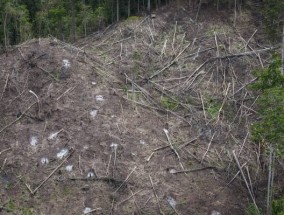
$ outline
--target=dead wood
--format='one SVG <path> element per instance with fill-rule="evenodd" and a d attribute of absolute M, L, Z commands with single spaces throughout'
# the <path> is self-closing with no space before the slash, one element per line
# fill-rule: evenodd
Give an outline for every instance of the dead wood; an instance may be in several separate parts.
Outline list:
<path fill-rule="evenodd" d="M 31 190 L 31 188 L 29 184 L 25 184 L 27 188 L 28 188 L 32 195 L 33 195 L 45 184 L 47 180 L 49 180 L 56 171 L 71 157 L 75 150 L 73 149 L 71 149 L 69 155 L 54 169 L 40 184 L 33 190 Z"/>
<path fill-rule="evenodd" d="M 82 178 L 73 177 L 68 179 L 71 179 L 69 180 L 76 181 L 100 181 L 108 183 L 114 185 L 116 187 L 117 187 L 123 183 L 125 181 L 118 179 L 117 179 L 110 177 L 100 177 L 90 178 L 86 178 L 80 177 Z"/>
<path fill-rule="evenodd" d="M 196 172 L 210 169 L 215 170 L 219 170 L 219 168 L 213 166 L 210 166 L 206 167 L 200 168 L 188 170 L 175 171 L 171 174 L 187 173 Z"/>
<path fill-rule="evenodd" d="M 0 130 L 0 134 L 2 132 L 12 125 L 18 121 L 30 110 L 33 105 L 37 104 L 37 102 L 35 102 L 27 108 L 17 119 L 11 122 L 2 128 Z"/>

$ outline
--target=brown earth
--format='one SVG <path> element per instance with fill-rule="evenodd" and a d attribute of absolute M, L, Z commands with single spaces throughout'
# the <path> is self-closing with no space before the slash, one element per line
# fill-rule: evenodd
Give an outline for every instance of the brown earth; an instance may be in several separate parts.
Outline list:
<path fill-rule="evenodd" d="M 206 17 L 210 12 L 200 14 L 199 23 L 193 21 L 193 16 L 183 8 L 178 15 L 167 8 L 162 8 L 157 14 L 157 18 L 153 20 L 141 17 L 134 17 L 78 42 L 75 46 L 61 42 L 54 38 L 31 40 L 0 55 L 0 117 L 0 187 L 0 214 L 82 214 L 86 208 L 99 209 L 91 214 L 243 214 L 247 205 L 251 200 L 241 177 L 228 184 L 238 170 L 232 156 L 232 149 L 236 151 L 241 162 L 249 165 L 257 198 L 263 201 L 262 171 L 257 162 L 257 153 L 248 150 L 258 148 L 246 138 L 248 125 L 253 118 L 253 96 L 241 86 L 253 78 L 250 74 L 250 68 L 261 65 L 258 57 L 231 58 L 225 61 L 210 62 L 202 68 L 204 72 L 195 69 L 206 60 L 216 56 L 216 47 L 220 55 L 227 55 L 249 51 L 242 38 L 242 25 L 253 26 L 249 19 L 249 15 L 243 12 L 243 21 L 238 23 L 239 29 L 232 28 L 230 21 L 222 21 L 225 16 L 221 11 L 209 21 Z M 216 117 L 216 108 L 210 98 L 224 104 Z M 32 195 L 31 193 L 47 176 L 52 176 Z M 199 169 L 203 169 L 195 172 L 172 174 L 177 171 Z M 156 77 L 150 78 L 153 73 L 171 64 Z M 243 34 L 244 40 L 248 41 L 254 30 Z M 250 44 L 254 49 L 259 49 L 253 37 Z M 70 64 L 70 68 L 64 68 L 64 63 L 67 59 Z M 193 59 L 199 49 L 206 50 Z M 183 76 L 194 77 L 186 82 Z M 259 57 L 266 59 L 268 55 L 264 54 Z M 216 36 L 220 44 L 216 46 Z M 241 95 L 235 93 L 240 88 Z M 168 140 L 164 129 L 168 130 Z M 204 97 L 204 105 L 200 92 Z M 179 101 L 174 102 L 169 97 Z M 59 152 L 64 153 L 61 158 Z M 188 43 L 192 44 L 186 49 Z"/>

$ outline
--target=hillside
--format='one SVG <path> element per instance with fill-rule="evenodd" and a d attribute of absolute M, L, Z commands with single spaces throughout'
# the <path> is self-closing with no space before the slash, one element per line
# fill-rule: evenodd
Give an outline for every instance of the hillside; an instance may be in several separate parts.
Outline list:
<path fill-rule="evenodd" d="M 155 18 L 134 16 L 111 26 L 100 32 L 87 37 L 71 45 L 52 37 L 31 40 L 17 46 L 0 55 L 0 168 L 0 203 L 1 214 L 178 214 L 243 215 L 254 199 L 259 208 L 265 208 L 266 177 L 264 152 L 260 146 L 250 140 L 249 126 L 256 120 L 255 96 L 247 86 L 255 80 L 252 70 L 264 67 L 271 57 L 270 50 L 275 49 L 264 38 L 260 29 L 258 29 L 250 12 L 244 10 L 239 15 L 234 28 L 234 15 L 227 12 L 216 13 L 215 9 L 202 10 L 195 22 L 195 12 L 185 6 L 175 11 L 172 4 L 156 10 Z M 283 195 L 283 178 L 280 171 L 275 174 L 276 195 Z M 247 191 L 246 181 L 252 194 Z"/>

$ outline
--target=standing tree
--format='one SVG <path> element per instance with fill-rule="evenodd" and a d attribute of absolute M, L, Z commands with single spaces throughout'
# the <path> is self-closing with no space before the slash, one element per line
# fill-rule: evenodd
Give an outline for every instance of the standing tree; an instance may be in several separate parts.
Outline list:
<path fill-rule="evenodd" d="M 270 38 L 272 41 L 277 43 L 281 37 L 282 27 L 284 20 L 284 1 L 282 0 L 267 0 L 263 1 L 264 6 L 263 11 L 263 15 L 264 19 L 265 27 L 268 33 Z"/>
<path fill-rule="evenodd" d="M 257 101 L 258 107 L 258 111 L 260 119 L 255 123 L 251 127 L 252 134 L 252 138 L 257 141 L 268 145 L 263 145 L 269 152 L 269 169 L 268 178 L 267 201 L 267 214 L 270 215 L 271 213 L 271 204 L 273 197 L 273 186 L 274 164 L 274 160 L 275 156 L 284 156 L 284 77 L 282 73 L 281 66 L 281 58 L 278 56 L 274 56 L 273 61 L 267 69 L 262 70 L 255 72 L 258 79 L 257 82 L 252 85 L 252 88 L 256 90 L 260 93 L 259 97 Z"/>
<path fill-rule="evenodd" d="M 119 12 L 120 14 L 119 5 L 120 7 L 119 0 L 117 0 L 117 23 L 119 20 L 120 16 Z"/>
<path fill-rule="evenodd" d="M 29 18 L 29 11 L 28 11 L 26 6 L 18 4 L 16 1 L 6 0 L 0 3 L 0 9 L 2 8 L 3 11 L 2 16 L 2 22 L 4 41 L 4 46 L 6 47 L 9 45 L 18 44 L 16 43 L 22 42 L 27 39 L 31 37 L 31 24 Z"/>
<path fill-rule="evenodd" d="M 76 19 L 75 21 L 76 13 L 75 15 L 76 11 L 76 7 L 75 9 L 76 5 L 74 4 L 76 4 L 76 0 L 71 0 L 70 2 L 71 6 L 71 10 L 72 24 L 71 22 L 72 30 L 71 35 L 72 35 L 71 37 L 73 42 L 75 42 L 76 38 Z"/>

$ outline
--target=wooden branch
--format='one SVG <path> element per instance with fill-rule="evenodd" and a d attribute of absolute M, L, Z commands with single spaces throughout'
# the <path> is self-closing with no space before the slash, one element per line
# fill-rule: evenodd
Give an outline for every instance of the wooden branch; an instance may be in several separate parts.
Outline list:
<path fill-rule="evenodd" d="M 0 100 L 2 100 L 7 86 L 9 77 L 10 75 L 10 73 L 8 73 L 6 79 L 4 87 L 2 93 Z"/>
<path fill-rule="evenodd" d="M 31 193 L 33 196 L 39 189 L 40 188 L 44 185 L 44 184 L 58 169 L 71 157 L 75 150 L 73 149 L 72 148 L 68 156 L 53 170 L 40 184 L 41 185 L 38 185 Z M 29 188 L 31 186 L 27 184 L 25 185 Z M 31 192 L 31 189 L 29 189 L 30 190 Z"/>
<path fill-rule="evenodd" d="M 216 134 L 216 131 L 211 138 L 206 151 L 202 157 L 201 161 L 203 164 L 203 161 L 205 158 L 210 148 L 212 142 Z"/>
<path fill-rule="evenodd" d="M 101 181 L 114 184 L 115 185 L 123 183 L 124 181 L 110 177 L 103 177 L 87 178 L 82 177 L 78 178 L 68 178 L 73 181 L 79 180 L 80 181 Z"/>
<path fill-rule="evenodd" d="M 246 49 L 250 41 L 254 36 L 257 32 L 258 30 L 257 28 L 246 43 L 245 46 Z"/>
<path fill-rule="evenodd" d="M 237 57 L 241 57 L 250 55 L 258 53 L 265 52 L 277 49 L 279 47 L 270 47 L 268 48 L 267 48 L 251 51 L 235 54 L 220 56 L 212 58 L 209 60 L 211 61 L 219 59 L 225 59 Z"/>
<path fill-rule="evenodd" d="M 126 202 L 137 194 L 143 191 L 143 189 L 139 190 L 134 193 L 132 192 L 130 196 L 120 202 L 116 204 L 116 208 L 117 207 L 122 204 Z"/>
<path fill-rule="evenodd" d="M 130 36 L 130 37 L 122 39 L 112 43 L 111 45 L 116 45 L 114 44 L 120 43 L 124 41 L 128 40 L 132 38 L 132 36 Z"/>
<path fill-rule="evenodd" d="M 31 90 L 29 90 L 29 94 L 30 93 L 36 97 L 38 105 L 38 118 L 40 118 L 41 107 L 39 98 L 35 92 Z"/>
<path fill-rule="evenodd" d="M 259 53 L 273 50 L 279 48 L 277 47 L 269 47 L 271 48 L 267 48 L 251 51 L 235 54 L 226 55 L 222 56 L 218 56 L 208 59 L 204 62 L 189 76 L 184 85 L 185 85 L 184 89 L 187 90 L 188 88 L 187 86 L 191 78 L 201 69 L 207 64 L 213 61 L 218 60 L 228 59 L 230 58 L 241 57 L 250 55 Z"/>
<path fill-rule="evenodd" d="M 253 191 L 251 190 L 246 178 L 239 162 L 234 150 L 232 151 L 233 155 L 233 156 L 239 169 L 245 183 L 251 198 L 258 212 L 259 212 L 258 206 L 257 206 L 254 195 L 253 196 Z"/>
<path fill-rule="evenodd" d="M 170 110 L 168 110 L 162 107 L 151 97 L 150 93 L 143 88 L 141 87 L 127 76 L 127 75 L 125 72 L 126 79 L 130 81 L 133 85 L 139 89 L 145 98 L 149 101 L 149 100 L 157 106 L 160 108 L 158 108 L 150 106 L 137 102 L 133 100 L 131 100 L 133 102 L 150 108 L 162 111 L 168 112 L 184 121 L 185 122 L 189 125 L 191 126 L 191 123 L 186 120 L 185 118 Z M 130 99 L 125 98 L 124 99 L 128 100 Z"/>
<path fill-rule="evenodd" d="M 232 83 L 229 83 L 227 88 L 225 94 L 223 101 L 220 108 L 219 108 L 217 117 L 216 124 L 217 124 L 220 118 L 220 114 L 227 99 L 227 96 L 229 91 L 230 85 Z"/>
<path fill-rule="evenodd" d="M 77 85 L 73 87 L 71 87 L 68 89 L 56 99 L 57 101 L 62 97 L 69 92 L 74 90 L 77 86 Z"/>
<path fill-rule="evenodd" d="M 37 67 L 46 73 L 52 78 L 56 81 L 58 81 L 58 79 L 48 71 L 45 69 L 39 66 L 37 66 Z"/>
<path fill-rule="evenodd" d="M 164 215 L 164 214 L 161 208 L 159 201 L 159 199 L 155 190 L 152 179 L 149 173 L 149 177 L 153 191 L 155 197 L 158 205 L 158 207 L 160 214 Z"/>
<path fill-rule="evenodd" d="M 11 122 L 5 126 L 1 129 L 0 130 L 0 134 L 2 132 L 15 123 L 20 120 L 31 107 L 37 103 L 38 102 L 35 102 L 27 108 L 17 119 Z"/>
<path fill-rule="evenodd" d="M 213 166 L 210 166 L 206 167 L 200 168 L 188 170 L 176 171 L 171 174 L 187 173 L 200 171 L 210 169 L 218 170 L 218 168 Z"/>
<path fill-rule="evenodd" d="M 194 138 L 191 140 L 185 143 L 183 143 L 180 147 L 179 145 L 179 149 L 181 149 L 186 146 L 190 144 L 198 139 L 200 135 L 198 137 Z"/>
<path fill-rule="evenodd" d="M 185 51 L 192 43 L 189 43 L 174 59 L 168 64 L 160 70 L 156 71 L 154 74 L 149 77 L 149 80 L 155 77 L 166 70 L 167 69 L 172 65 L 179 59 L 180 55 L 184 53 Z"/>
<path fill-rule="evenodd" d="M 174 147 L 173 146 L 171 141 L 169 137 L 169 131 L 165 129 L 163 129 L 164 132 L 166 136 L 169 143 L 169 145 L 170 147 L 177 157 L 180 165 L 183 170 L 184 170 L 184 168 L 182 164 L 181 159 L 178 153 Z"/>
<path fill-rule="evenodd" d="M 256 81 L 258 78 L 255 78 L 246 83 L 235 92 L 233 94 L 231 97 L 232 98 L 233 97 L 243 89 L 250 84 Z"/>
<path fill-rule="evenodd" d="M 123 185 L 124 184 L 128 181 L 130 177 L 136 169 L 137 167 L 136 165 L 126 178 L 121 184 L 114 192 L 115 194 Z"/>
<path fill-rule="evenodd" d="M 240 170 L 238 170 L 238 171 L 228 183 L 226 184 L 227 186 L 232 183 L 239 174 L 240 174 Z M 247 162 L 245 162 L 240 168 L 242 169 L 246 164 L 247 166 Z"/>
<path fill-rule="evenodd" d="M 6 149 L 5 149 L 1 151 L 0 150 L 0 155 L 5 152 L 11 150 L 12 148 L 11 147 Z"/>

